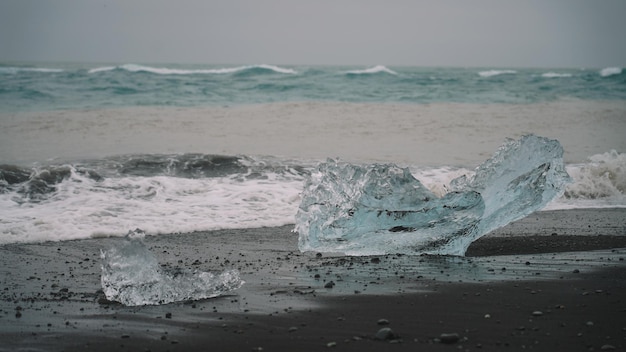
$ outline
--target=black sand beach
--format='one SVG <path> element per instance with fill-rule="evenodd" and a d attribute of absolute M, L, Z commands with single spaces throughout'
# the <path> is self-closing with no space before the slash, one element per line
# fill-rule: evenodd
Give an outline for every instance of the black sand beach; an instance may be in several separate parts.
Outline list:
<path fill-rule="evenodd" d="M 229 268 L 239 269 L 246 285 L 229 295 L 213 299 L 156 306 L 126 307 L 106 300 L 100 290 L 100 250 L 109 248 L 118 238 L 99 238 L 86 240 L 32 244 L 10 244 L 1 246 L 0 351 L 216 351 L 387 350 L 554 351 L 623 350 L 626 346 L 626 222 L 626 209 L 595 209 L 539 212 L 488 235 L 472 244 L 466 257 L 411 256 L 401 255 L 359 257 L 299 252 L 293 227 L 228 230 L 148 237 L 144 240 L 164 266 L 196 268 L 206 271 L 219 271 Z"/>

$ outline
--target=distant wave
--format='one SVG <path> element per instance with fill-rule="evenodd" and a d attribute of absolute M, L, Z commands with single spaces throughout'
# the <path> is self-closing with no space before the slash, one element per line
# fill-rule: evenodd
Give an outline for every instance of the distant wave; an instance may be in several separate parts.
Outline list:
<path fill-rule="evenodd" d="M 618 67 L 609 67 L 602 69 L 599 73 L 602 77 L 606 77 L 614 75 L 618 75 L 622 73 L 622 68 Z"/>
<path fill-rule="evenodd" d="M 362 70 L 355 70 L 347 71 L 344 73 L 353 75 L 364 74 L 370 74 L 385 73 L 395 75 L 398 73 L 382 65 L 378 65 L 376 66 Z"/>
<path fill-rule="evenodd" d="M 116 66 L 108 66 L 106 67 L 101 67 L 88 70 L 88 73 L 93 73 L 104 72 L 113 70 L 117 68 Z"/>
<path fill-rule="evenodd" d="M 549 72 L 541 74 L 541 77 L 548 78 L 557 78 L 572 77 L 572 74 L 566 73 L 562 73 Z"/>
<path fill-rule="evenodd" d="M 517 72 L 518 71 L 510 70 L 490 70 L 486 71 L 482 71 L 477 74 L 482 77 L 489 77 L 506 74 L 516 74 Z"/>
<path fill-rule="evenodd" d="M 65 71 L 63 69 L 49 68 L 24 67 L 0 67 L 0 73 L 13 74 L 20 72 L 31 72 L 52 73 L 56 73 Z"/>
<path fill-rule="evenodd" d="M 115 70 L 125 70 L 131 72 L 146 72 L 165 75 L 179 75 L 202 74 L 227 74 L 251 70 L 261 70 L 287 74 L 297 74 L 295 70 L 266 64 L 242 66 L 229 68 L 205 69 L 178 69 L 162 67 L 155 67 L 132 64 L 126 64 L 118 66 L 109 66 L 94 68 L 88 71 L 90 74 Z"/>

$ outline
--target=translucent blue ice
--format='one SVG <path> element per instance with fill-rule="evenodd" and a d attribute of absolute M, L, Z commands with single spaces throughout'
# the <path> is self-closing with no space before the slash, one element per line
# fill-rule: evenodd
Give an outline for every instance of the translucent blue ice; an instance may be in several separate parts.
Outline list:
<path fill-rule="evenodd" d="M 205 299 L 218 296 L 241 287 L 243 283 L 237 270 L 227 270 L 218 275 L 197 270 L 179 269 L 165 269 L 160 267 L 156 258 L 143 242 L 143 232 L 139 230 L 134 230 L 108 250 L 101 252 L 102 262 L 101 284 L 106 297 L 109 301 L 116 301 L 128 306 L 151 305 L 157 305 L 180 301 Z"/>
<path fill-rule="evenodd" d="M 528 134 L 518 140 L 507 140 L 491 158 L 478 167 L 473 175 L 460 177 L 450 182 L 451 191 L 442 197 L 436 196 L 411 175 L 410 171 L 390 164 L 361 166 L 329 160 L 319 165 L 318 172 L 313 172 L 305 184 L 301 203 L 296 216 L 296 230 L 299 234 L 299 247 L 301 251 L 337 252 L 349 255 L 368 255 L 393 253 L 420 254 L 464 255 L 470 244 L 483 235 L 542 208 L 555 197 L 561 194 L 565 185 L 570 179 L 563 165 L 563 149 L 558 141 Z"/>

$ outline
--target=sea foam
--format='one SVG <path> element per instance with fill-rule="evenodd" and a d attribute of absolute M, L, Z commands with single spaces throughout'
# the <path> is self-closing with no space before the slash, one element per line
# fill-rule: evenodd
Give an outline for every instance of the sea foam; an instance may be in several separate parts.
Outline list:
<path fill-rule="evenodd" d="M 106 236 L 119 236 L 125 234 L 129 228 L 141 227 L 148 235 L 222 229 L 282 226 L 293 222 L 293 216 L 300 200 L 299 195 L 303 180 L 297 176 L 288 176 L 270 172 L 256 175 L 235 174 L 222 177 L 188 178 L 161 175 L 153 176 L 92 177 L 71 166 L 67 166 L 69 174 L 61 182 L 54 184 L 42 183 L 48 188 L 43 190 L 44 194 L 23 192 L 25 185 L 17 185 L 17 189 L 0 192 L 0 208 L 3 212 L 0 228 L 0 243 L 54 241 Z"/>
<path fill-rule="evenodd" d="M 613 197 L 622 198 L 626 192 L 626 154 L 613 151 L 589 157 L 589 163 L 573 165 L 568 168 L 568 171 L 575 181 L 570 186 L 566 188 L 565 197 L 571 199 L 590 199 L 609 198 Z"/>

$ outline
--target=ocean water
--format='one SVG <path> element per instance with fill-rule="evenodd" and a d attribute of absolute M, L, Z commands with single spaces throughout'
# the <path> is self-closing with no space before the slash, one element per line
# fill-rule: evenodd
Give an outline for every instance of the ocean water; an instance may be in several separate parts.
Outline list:
<path fill-rule="evenodd" d="M 626 73 L 619 67 L 580 69 L 453 68 L 294 66 L 254 65 L 187 65 L 1 64 L 0 69 L 0 243 L 64 240 L 103 236 L 121 236 L 139 227 L 149 235 L 293 224 L 305 178 L 328 156 L 357 163 L 395 163 L 409 168 L 416 177 L 437 195 L 446 194 L 450 180 L 471 172 L 507 139 L 531 133 L 558 139 L 564 147 L 567 170 L 573 179 L 563 196 L 551 203 L 546 209 L 626 207 Z"/>
<path fill-rule="evenodd" d="M 30 65 L 1 64 L 0 69 L 0 107 L 1 111 L 49 110 L 87 108 L 91 109 L 132 106 L 225 106 L 292 101 L 317 101 L 411 103 L 457 102 L 462 103 L 532 103 L 562 99 L 626 99 L 626 75 L 619 66 L 600 69 L 521 69 L 388 67 L 382 66 L 364 67 L 322 66 L 318 67 L 259 65 L 237 66 L 161 65 L 152 66 L 131 64 L 113 65 L 50 64 L 34 66 Z"/>

